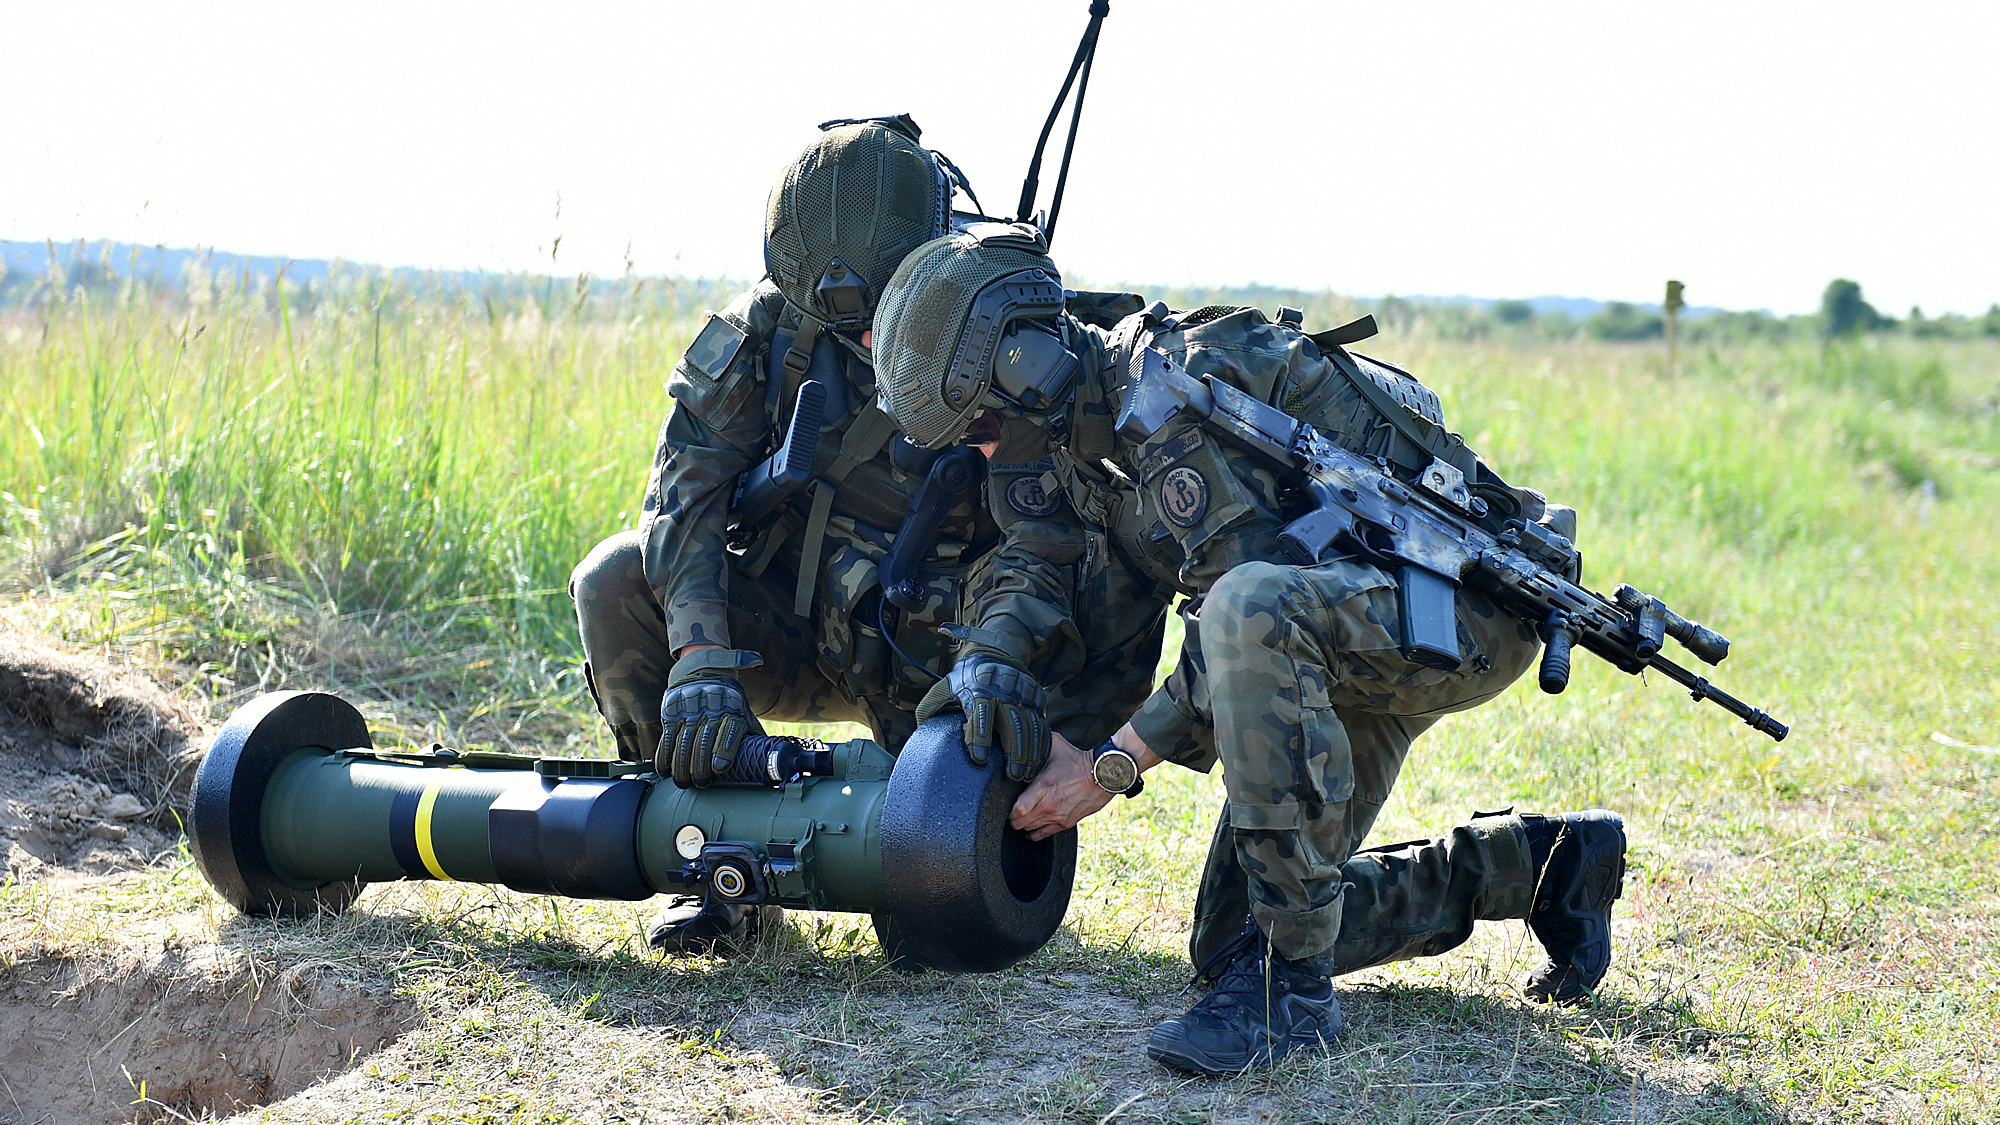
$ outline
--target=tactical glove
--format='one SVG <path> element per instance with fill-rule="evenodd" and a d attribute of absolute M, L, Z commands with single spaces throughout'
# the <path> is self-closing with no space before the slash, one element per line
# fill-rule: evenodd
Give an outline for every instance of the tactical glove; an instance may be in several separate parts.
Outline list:
<path fill-rule="evenodd" d="M 661 707 L 662 737 L 655 758 L 655 771 L 684 788 L 707 786 L 734 762 L 745 735 L 764 733 L 735 675 L 737 670 L 759 666 L 764 662 L 756 653 L 742 650 L 704 650 L 683 655 L 673 666 Z"/>
<path fill-rule="evenodd" d="M 932 688 L 918 708 L 916 719 L 923 721 L 955 701 L 965 713 L 965 740 L 968 756 L 974 765 L 985 766 L 992 748 L 997 744 L 1006 760 L 1008 778 L 1024 782 L 1032 779 L 1047 762 L 1051 749 L 1051 731 L 1044 714 L 1045 691 L 1030 674 L 990 655 L 975 653 L 958 660 L 949 677 Z"/>

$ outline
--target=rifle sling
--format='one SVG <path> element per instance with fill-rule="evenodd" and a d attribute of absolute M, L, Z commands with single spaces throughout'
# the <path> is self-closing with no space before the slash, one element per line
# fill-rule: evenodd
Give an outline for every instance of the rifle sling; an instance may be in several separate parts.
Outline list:
<path fill-rule="evenodd" d="M 823 322 L 811 315 L 802 313 L 800 323 L 795 332 L 791 346 L 781 361 L 783 376 L 777 402 L 796 402 L 796 395 L 810 366 L 812 354 L 824 326 Z"/>
<path fill-rule="evenodd" d="M 795 591 L 794 610 L 796 616 L 806 617 L 810 612 L 817 581 L 819 558 L 836 491 L 857 466 L 873 459 L 886 445 L 895 432 L 894 421 L 871 401 L 859 414 L 845 432 L 837 455 L 815 483 L 814 497 L 801 548 L 801 559 Z"/>

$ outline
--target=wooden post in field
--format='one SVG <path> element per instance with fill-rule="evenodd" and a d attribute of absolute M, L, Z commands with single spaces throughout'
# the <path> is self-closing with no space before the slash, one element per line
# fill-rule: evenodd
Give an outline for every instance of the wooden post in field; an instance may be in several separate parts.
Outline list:
<path fill-rule="evenodd" d="M 1666 322 L 1665 326 L 1667 349 L 1666 378 L 1673 378 L 1675 370 L 1677 326 L 1678 312 L 1684 305 L 1683 294 L 1684 284 L 1677 280 L 1667 280 L 1666 285 L 1666 292 L 1664 304 Z"/>

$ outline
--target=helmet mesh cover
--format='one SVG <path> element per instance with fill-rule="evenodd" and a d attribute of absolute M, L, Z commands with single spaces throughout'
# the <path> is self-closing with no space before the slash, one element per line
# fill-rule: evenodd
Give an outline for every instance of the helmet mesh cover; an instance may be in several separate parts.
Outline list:
<path fill-rule="evenodd" d="M 835 257 L 864 281 L 870 301 L 878 299 L 899 261 L 915 247 L 947 230 L 950 189 L 941 166 L 928 151 L 897 132 L 874 123 L 831 128 L 788 168 L 768 199 L 765 238 L 766 267 L 781 292 L 795 307 L 835 322 L 832 310 L 820 308 L 815 288 Z"/>
<path fill-rule="evenodd" d="M 888 411 L 911 441 L 934 447 L 962 435 L 980 406 L 991 372 L 981 371 L 979 387 L 961 403 L 946 399 L 946 379 L 965 335 L 976 296 L 990 283 L 1027 269 L 1043 269 L 1059 285 L 1061 280 L 1051 260 L 1017 236 L 990 240 L 969 232 L 932 241 L 912 252 L 897 270 L 878 304 L 873 355 L 879 387 Z"/>

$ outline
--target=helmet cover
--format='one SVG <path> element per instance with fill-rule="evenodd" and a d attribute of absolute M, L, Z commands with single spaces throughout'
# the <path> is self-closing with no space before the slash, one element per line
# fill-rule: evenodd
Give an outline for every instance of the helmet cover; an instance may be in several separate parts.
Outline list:
<path fill-rule="evenodd" d="M 764 245 L 765 268 L 782 294 L 795 307 L 837 328 L 866 328 L 884 287 L 904 255 L 949 230 L 951 185 L 939 160 L 916 142 L 917 127 L 904 118 L 826 124 L 820 137 L 789 166 L 768 197 Z"/>
<path fill-rule="evenodd" d="M 873 352 L 878 387 L 886 410 L 910 440 L 935 449 L 958 439 L 983 407 L 1021 405 L 995 397 L 995 361 L 1010 329 L 1029 319 L 1052 321 L 1063 311 L 1063 284 L 1038 230 L 1023 224 L 979 223 L 958 234 L 927 243 L 908 255 L 891 279 L 878 305 Z"/>

